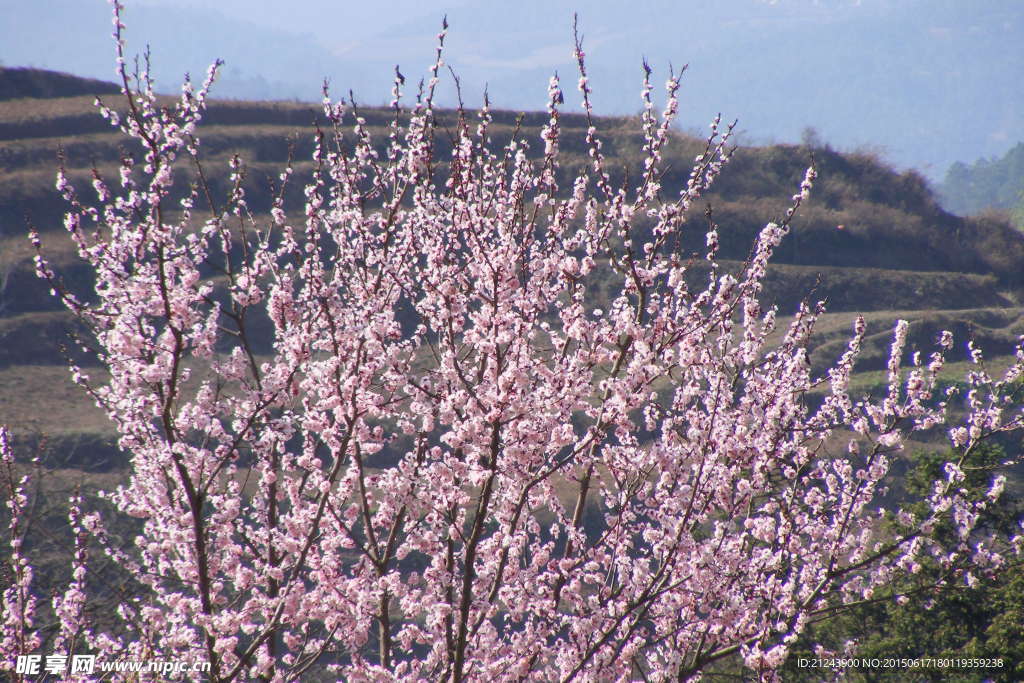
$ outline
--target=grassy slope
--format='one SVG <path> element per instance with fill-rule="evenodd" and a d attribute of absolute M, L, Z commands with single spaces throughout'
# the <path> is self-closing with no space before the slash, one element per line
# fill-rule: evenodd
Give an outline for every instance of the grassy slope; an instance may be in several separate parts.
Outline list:
<path fill-rule="evenodd" d="M 1023 310 L 1015 305 L 1023 285 L 1024 240 L 1008 226 L 989 221 L 963 219 L 943 212 L 917 173 L 897 173 L 868 154 L 840 154 L 826 148 L 813 150 L 821 177 L 810 202 L 804 207 L 768 275 L 765 297 L 785 315 L 806 298 L 827 300 L 830 312 L 821 321 L 813 361 L 819 369 L 839 356 L 845 346 L 854 312 L 867 311 L 870 333 L 859 369 L 871 373 L 884 363 L 892 321 L 897 315 L 913 321 L 911 344 L 926 351 L 938 330 L 949 327 L 962 336 L 969 331 L 995 354 L 1005 354 L 1024 329 Z M 82 452 L 83 443 L 108 457 L 112 451 L 110 426 L 79 390 L 69 384 L 62 360 L 64 332 L 73 324 L 31 272 L 31 252 L 24 237 L 26 217 L 42 231 L 50 257 L 75 289 L 88 290 L 89 279 L 60 228 L 64 205 L 52 186 L 59 148 L 70 176 L 86 191 L 92 166 L 110 175 L 122 153 L 137 154 L 95 113 L 89 93 L 103 90 L 91 82 L 77 82 L 64 88 L 72 97 L 10 99 L 0 102 L 0 278 L 0 367 L 0 418 L 26 437 L 47 433 L 63 452 Z M 315 105 L 297 103 L 213 102 L 199 133 L 210 175 L 216 177 L 236 151 L 247 163 L 251 205 L 258 211 L 266 209 L 266 188 L 292 151 L 299 176 L 309 171 L 310 125 L 319 116 Z M 708 200 L 721 227 L 723 268 L 740 267 L 760 226 L 784 211 L 812 150 L 790 146 L 740 149 Z M 601 119 L 606 149 L 620 178 L 638 167 L 640 138 L 635 118 Z M 678 135 L 669 152 L 668 187 L 682 185 L 700 141 Z M 567 170 L 583 162 L 583 122 L 580 116 L 563 116 Z M 684 250 L 700 252 L 706 218 L 695 210 Z M 492 138 L 499 144 L 513 134 L 516 113 L 498 112 Z M 362 111 L 373 133 L 381 134 L 389 119 L 387 111 Z M 527 113 L 522 120 L 525 137 L 534 140 L 544 115 Z M 61 79 L 39 79 L 53 85 L 25 93 L 59 94 Z M 301 199 L 301 186 L 296 184 L 292 207 Z M 88 460 L 67 456 L 88 469 Z M 440 115 L 450 125 L 453 114 Z"/>

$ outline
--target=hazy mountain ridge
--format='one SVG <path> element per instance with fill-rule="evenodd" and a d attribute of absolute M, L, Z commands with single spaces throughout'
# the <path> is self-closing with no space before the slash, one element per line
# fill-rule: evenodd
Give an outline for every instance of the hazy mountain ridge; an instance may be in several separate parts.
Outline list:
<path fill-rule="evenodd" d="M 749 140 L 797 140 L 804 126 L 816 126 L 827 140 L 844 148 L 872 145 L 901 167 L 918 167 L 931 178 L 940 178 L 951 162 L 1003 154 L 1024 124 L 1024 93 L 1016 84 L 1024 67 L 1024 4 L 1003 0 L 967 4 L 956 0 L 878 0 L 817 2 L 810 0 L 724 0 L 713 7 L 663 0 L 637 3 L 591 2 L 579 11 L 599 111 L 608 115 L 637 112 L 641 57 L 647 56 L 661 80 L 670 63 L 691 65 L 684 83 L 683 125 L 703 128 L 717 110 L 739 121 Z M 338 95 L 352 90 L 368 106 L 387 102 L 394 64 L 401 64 L 413 87 L 430 60 L 443 13 L 450 21 L 447 59 L 462 78 L 467 104 L 477 103 L 486 84 L 497 106 L 528 111 L 543 106 L 547 79 L 555 70 L 574 82 L 571 25 L 574 8 L 567 3 L 532 0 L 512 6 L 456 1 L 434 6 L 402 2 L 360 9 L 309 2 L 291 14 L 251 2 L 245 15 L 240 3 L 152 2 L 130 2 L 125 15 L 130 51 L 152 44 L 160 87 L 173 92 L 185 70 L 199 75 L 215 57 L 227 59 L 217 96 L 317 100 L 321 81 L 328 77 Z M 0 26 L 11 39 L 1 55 L 6 61 L 73 70 L 93 77 L 110 74 L 109 18 L 106 3 L 72 0 L 15 4 L 0 19 Z M 41 60 L 37 45 L 52 43 L 51 53 Z M 449 87 L 441 93 L 446 105 L 455 103 Z"/>
<path fill-rule="evenodd" d="M 25 67 L 15 68 L 0 67 L 0 101 L 21 98 L 60 98 L 87 95 L 115 94 L 120 92 L 120 88 L 112 83 L 96 79 L 86 79 L 69 74 L 29 68 Z"/>
<path fill-rule="evenodd" d="M 1018 227 L 1024 230 L 1024 142 L 1020 142 L 1000 158 L 981 158 L 971 164 L 957 162 L 950 167 L 940 188 L 945 205 L 954 211 L 964 214 L 973 214 L 989 209 L 1007 211 Z"/>

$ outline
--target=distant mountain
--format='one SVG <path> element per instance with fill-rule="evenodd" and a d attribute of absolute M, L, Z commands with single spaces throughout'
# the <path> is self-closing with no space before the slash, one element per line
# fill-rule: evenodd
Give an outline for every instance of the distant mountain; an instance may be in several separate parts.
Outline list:
<path fill-rule="evenodd" d="M 748 142 L 796 141 L 808 125 L 817 129 L 821 138 L 842 149 L 869 147 L 900 167 L 917 167 L 936 182 L 953 161 L 1003 155 L 1024 127 L 1024 90 L 1017 85 L 1024 70 L 1024 4 L 1018 0 L 734 0 L 705 3 L 688 0 L 591 1 L 523 0 L 514 4 L 405 0 L 367 5 L 312 0 L 286 5 L 268 0 L 226 0 L 215 5 L 197 0 L 129 0 L 125 18 L 130 52 L 151 44 L 159 87 L 173 93 L 186 70 L 198 77 L 215 57 L 227 62 L 213 94 L 222 97 L 317 100 L 325 76 L 338 96 L 352 90 L 364 105 L 384 104 L 390 96 L 391 72 L 397 63 L 409 77 L 410 95 L 432 57 L 435 36 L 445 13 L 450 21 L 447 60 L 460 76 L 467 104 L 478 104 L 485 85 L 497 106 L 526 111 L 543 107 L 548 77 L 557 69 L 574 95 L 575 67 L 570 54 L 572 13 L 578 10 L 598 114 L 628 114 L 637 111 L 641 58 L 648 57 L 660 84 L 670 63 L 691 65 L 683 84 L 683 127 L 703 128 L 716 112 L 738 119 Z M 112 71 L 108 5 L 100 0 L 39 0 L 9 4 L 0 15 L 1 57 L 6 64 L 28 64 L 104 77 Z M 454 104 L 454 89 L 445 85 L 441 101 Z"/>
<path fill-rule="evenodd" d="M 69 97 L 81 95 L 92 95 L 115 94 L 121 92 L 116 84 L 94 79 L 83 78 L 69 74 L 33 68 L 0 68 L 0 101 L 21 98 L 42 98 Z"/>
<path fill-rule="evenodd" d="M 949 210 L 962 215 L 975 214 L 986 209 L 1006 210 L 1012 214 L 1018 227 L 1024 228 L 1024 142 L 1020 142 L 1000 158 L 982 158 L 970 165 L 960 162 L 953 164 L 948 171 L 940 189 L 944 204 Z"/>
<path fill-rule="evenodd" d="M 216 96 L 253 99 L 317 99 L 323 77 L 338 73 L 338 58 L 308 35 L 262 25 L 253 20 L 237 20 L 207 6 L 152 5 L 129 0 L 123 15 L 129 57 L 151 50 L 151 73 L 160 92 L 177 93 L 185 72 L 200 82 L 210 64 L 218 58 L 225 61 L 215 91 Z M 85 76 L 108 79 L 114 76 L 114 45 L 110 35 L 110 6 L 104 0 L 38 0 L 26 3 L 5 3 L 0 16 L 0 33 L 4 38 L 0 56 L 6 64 L 18 64 L 76 73 Z M 389 88 L 385 79 L 383 89 Z"/>

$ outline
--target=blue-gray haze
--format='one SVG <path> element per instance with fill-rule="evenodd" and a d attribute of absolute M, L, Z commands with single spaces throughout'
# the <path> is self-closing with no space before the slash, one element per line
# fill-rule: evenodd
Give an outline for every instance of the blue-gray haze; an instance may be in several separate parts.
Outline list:
<path fill-rule="evenodd" d="M 544 106 L 548 76 L 557 69 L 570 92 L 576 84 L 570 25 L 574 11 L 579 13 L 599 113 L 616 114 L 637 112 L 641 61 L 646 55 L 661 83 L 670 65 L 690 64 L 683 91 L 682 127 L 700 129 L 720 110 L 727 119 L 738 118 L 746 142 L 797 141 L 806 127 L 815 127 L 822 139 L 840 148 L 869 147 L 900 167 L 915 166 L 934 179 L 941 177 L 951 162 L 1001 154 L 1024 136 L 1024 2 L 1017 0 L 720 0 L 711 3 L 694 0 L 520 0 L 516 2 L 407 0 L 363 2 L 340 0 L 125 0 L 130 51 L 151 46 L 159 88 L 173 92 L 183 71 L 201 74 L 214 57 L 227 61 L 214 94 L 231 97 L 317 100 L 322 79 L 328 77 L 337 96 L 352 90 L 365 105 L 386 103 L 396 62 L 409 77 L 425 73 L 443 14 L 451 23 L 446 60 L 460 76 L 467 104 L 477 104 L 486 84 L 496 107 L 525 110 Z M 109 6 L 105 0 L 0 0 L 0 59 L 5 66 L 39 66 L 103 79 L 112 77 Z M 455 101 L 450 87 L 443 92 L 446 104 Z"/>

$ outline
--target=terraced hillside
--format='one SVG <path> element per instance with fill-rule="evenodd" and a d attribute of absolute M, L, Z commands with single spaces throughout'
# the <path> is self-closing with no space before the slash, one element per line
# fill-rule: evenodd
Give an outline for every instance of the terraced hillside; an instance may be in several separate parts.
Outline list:
<path fill-rule="evenodd" d="M 804 206 L 769 272 L 767 298 L 788 314 L 805 297 L 829 302 L 813 360 L 821 368 L 840 354 L 854 312 L 869 312 L 870 339 L 859 369 L 869 373 L 883 366 L 892 320 L 898 316 L 912 320 L 912 345 L 927 350 L 939 329 L 951 328 L 963 339 L 971 335 L 995 356 L 1005 355 L 1024 330 L 1024 236 L 992 218 L 968 219 L 944 213 L 918 173 L 894 171 L 873 155 L 793 146 L 739 149 L 714 191 L 705 199 L 720 227 L 724 268 L 740 266 L 759 228 L 785 210 L 812 153 L 820 175 L 810 202 Z M 61 163 L 85 196 L 93 170 L 110 175 L 124 153 L 138 155 L 95 111 L 92 96 L 78 93 L 109 90 L 109 84 L 10 69 L 0 72 L 0 92 L 11 99 L 0 101 L 0 423 L 9 423 L 24 448 L 45 441 L 51 464 L 98 471 L 118 466 L 111 427 L 67 377 L 64 358 L 69 354 L 85 364 L 91 360 L 67 341 L 76 324 L 33 274 L 26 226 L 31 223 L 41 232 L 47 253 L 72 289 L 87 293 L 91 276 L 79 263 L 62 228 L 64 204 L 54 188 L 55 169 Z M 290 154 L 299 179 L 311 170 L 312 126 L 323 117 L 310 104 L 213 101 L 200 130 L 204 158 L 215 196 L 227 189 L 219 179 L 234 153 L 244 159 L 250 208 L 258 214 L 269 209 L 270 188 Z M 640 162 L 638 121 L 632 118 L 607 118 L 598 127 L 619 176 L 635 174 Z M 702 141 L 679 134 L 673 142 L 667 186 L 682 186 Z M 543 114 L 498 113 L 493 138 L 499 144 L 520 126 L 523 138 L 536 141 Z M 584 118 L 567 114 L 562 149 L 575 154 L 561 171 L 567 176 L 583 162 Z M 385 140 L 390 113 L 378 110 L 361 111 L 370 132 Z M 706 220 L 703 210 L 691 217 L 692 240 L 682 246 L 684 251 L 701 251 Z M 302 209 L 301 182 L 294 182 L 289 193 L 290 207 Z M 455 114 L 441 115 L 451 125 Z M 113 105 L 118 95 L 104 95 Z"/>

